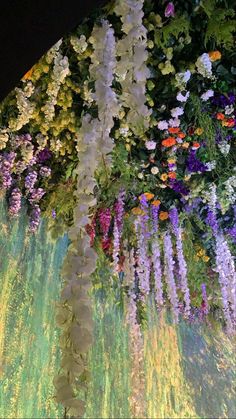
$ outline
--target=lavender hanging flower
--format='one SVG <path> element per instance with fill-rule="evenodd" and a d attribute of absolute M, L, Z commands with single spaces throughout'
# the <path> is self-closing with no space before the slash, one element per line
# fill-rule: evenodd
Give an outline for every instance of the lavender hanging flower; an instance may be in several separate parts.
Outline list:
<path fill-rule="evenodd" d="M 186 163 L 187 168 L 189 173 L 203 173 L 208 170 L 207 169 L 207 168 L 204 163 L 203 163 L 197 158 L 196 154 L 196 150 L 191 150 Z"/>
<path fill-rule="evenodd" d="M 35 171 L 33 171 L 29 173 L 28 174 L 25 178 L 25 187 L 27 191 L 28 192 L 32 192 L 34 188 L 34 186 L 37 180 L 37 172 Z"/>
<path fill-rule="evenodd" d="M 159 242 L 157 234 L 158 230 L 158 220 L 159 206 L 156 206 L 152 205 L 152 224 L 153 228 L 152 247 L 152 262 L 154 275 L 155 289 L 155 300 L 158 307 L 160 307 L 164 304 L 163 297 L 162 275 L 161 260 L 161 256 Z"/>
<path fill-rule="evenodd" d="M 41 188 L 37 188 L 33 189 L 31 193 L 29 198 L 29 202 L 32 204 L 39 202 L 45 193 L 45 191 Z"/>
<path fill-rule="evenodd" d="M 178 323 L 179 311 L 179 303 L 177 293 L 173 270 L 174 272 L 174 266 L 175 262 L 173 256 L 173 252 L 171 238 L 169 233 L 167 232 L 164 236 L 164 251 L 165 273 L 165 279 L 166 277 L 168 296 L 172 306 L 173 318 L 174 323 Z"/>
<path fill-rule="evenodd" d="M 187 275 L 187 265 L 184 257 L 182 241 L 182 230 L 179 224 L 178 212 L 176 208 L 172 208 L 169 212 L 169 215 L 173 229 L 176 239 L 176 245 L 177 255 L 179 270 L 181 289 L 184 295 L 185 308 L 185 312 L 186 316 L 190 315 L 191 308 L 190 301 L 190 294 L 188 286 Z"/>
<path fill-rule="evenodd" d="M 144 218 L 139 216 L 135 222 L 135 228 L 137 240 L 137 254 L 138 258 L 137 269 L 137 273 L 139 281 L 139 286 L 141 293 L 141 300 L 145 301 L 145 297 L 149 294 L 150 290 L 150 282 L 149 284 L 150 276 L 150 271 L 151 267 L 150 264 L 150 260 L 147 253 L 148 248 L 147 247 L 147 237 L 146 232 L 147 232 Z"/>
<path fill-rule="evenodd" d="M 11 175 L 15 160 L 16 156 L 16 153 L 12 152 L 8 153 L 4 153 L 4 155 L 0 157 L 0 178 L 2 182 L 2 187 L 6 189 L 9 189 L 12 183 L 12 175 Z"/>
<path fill-rule="evenodd" d="M 41 211 L 38 204 L 35 204 L 32 209 L 30 216 L 30 220 L 29 229 L 31 233 L 35 233 L 37 231 L 40 221 L 40 217 Z"/>
<path fill-rule="evenodd" d="M 46 166 L 42 166 L 40 169 L 39 173 L 41 177 L 46 178 L 47 178 L 51 176 L 51 170 L 50 168 Z"/>
<path fill-rule="evenodd" d="M 11 193 L 11 195 L 9 201 L 9 211 L 10 215 L 14 217 L 18 216 L 21 208 L 21 201 L 22 195 L 19 188 L 14 188 Z"/>

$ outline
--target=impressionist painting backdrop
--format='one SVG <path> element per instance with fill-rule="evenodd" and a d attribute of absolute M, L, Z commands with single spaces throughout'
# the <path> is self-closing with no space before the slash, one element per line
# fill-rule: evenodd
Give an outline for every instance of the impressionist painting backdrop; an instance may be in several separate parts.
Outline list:
<path fill-rule="evenodd" d="M 17 86 L 0 104 L 0 224 L 0 417 L 5 418 L 232 418 L 236 417 L 236 281 L 235 260 L 236 238 L 236 63 L 235 40 L 236 14 L 234 2 L 217 0 L 188 1 L 116 0 L 95 11 L 73 31 L 57 42 L 24 76 Z"/>

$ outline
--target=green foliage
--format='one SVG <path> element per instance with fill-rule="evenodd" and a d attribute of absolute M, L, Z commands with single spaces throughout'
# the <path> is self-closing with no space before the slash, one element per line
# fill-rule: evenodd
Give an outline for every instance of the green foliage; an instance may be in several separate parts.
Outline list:
<path fill-rule="evenodd" d="M 214 16 L 209 19 L 205 36 L 205 45 L 207 45 L 208 41 L 213 40 L 216 46 L 223 46 L 227 50 L 232 49 L 235 44 L 235 37 L 234 37 L 236 30 L 236 19 L 232 19 L 236 13 L 231 9 L 217 9 L 214 14 Z"/>
<path fill-rule="evenodd" d="M 155 33 L 154 38 L 156 45 L 162 48 L 165 48 L 171 44 L 171 39 L 173 36 L 176 40 L 181 35 L 189 36 L 190 25 L 190 21 L 184 16 L 177 16 L 174 20 L 170 20 L 168 24 L 162 27 L 155 30 Z"/>

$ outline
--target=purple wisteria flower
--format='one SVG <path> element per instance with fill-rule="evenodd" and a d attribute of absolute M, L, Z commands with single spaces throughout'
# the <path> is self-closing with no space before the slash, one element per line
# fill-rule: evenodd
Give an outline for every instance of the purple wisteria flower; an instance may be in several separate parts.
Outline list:
<path fill-rule="evenodd" d="M 27 191 L 28 192 L 32 192 L 34 188 L 35 184 L 37 180 L 37 172 L 35 171 L 31 171 L 33 172 L 28 173 L 26 177 L 25 178 L 25 187 Z"/>
<path fill-rule="evenodd" d="M 11 175 L 13 167 L 15 162 L 16 154 L 15 152 L 12 152 L 8 153 L 4 153 L 3 156 L 0 157 L 0 178 L 2 183 L 2 187 L 8 189 L 9 189 L 12 183 L 12 175 Z"/>
<path fill-rule="evenodd" d="M 140 297 L 142 301 L 145 301 L 145 297 L 149 294 L 150 290 L 150 272 L 151 268 L 150 259 L 148 256 L 148 241 L 146 231 L 147 233 L 147 228 L 145 218 L 139 216 L 135 222 L 135 228 L 137 240 L 137 259 L 138 257 L 137 266 L 137 273 L 139 281 L 139 286 L 141 294 Z"/>
<path fill-rule="evenodd" d="M 40 201 L 45 193 L 45 191 L 41 188 L 37 188 L 33 189 L 30 195 L 29 200 L 30 203 L 33 204 Z"/>
<path fill-rule="evenodd" d="M 171 239 L 170 235 L 167 231 L 164 236 L 164 252 L 165 272 L 165 276 L 167 284 L 167 288 L 168 296 L 172 306 L 173 318 L 174 323 L 178 323 L 179 311 L 179 304 L 176 287 L 174 276 L 174 266 L 175 262 L 173 256 L 173 252 Z"/>
<path fill-rule="evenodd" d="M 9 199 L 9 211 L 10 215 L 14 217 L 18 216 L 19 213 L 21 208 L 21 201 L 22 195 L 19 188 L 14 188 L 11 193 L 11 195 Z"/>
<path fill-rule="evenodd" d="M 123 227 L 124 207 L 125 191 L 121 190 L 118 196 L 118 198 L 115 204 L 114 205 L 114 210 L 115 214 L 114 218 L 113 239 L 113 262 L 115 271 L 118 271 L 119 267 L 120 249 L 120 243 L 122 232 Z"/>
<path fill-rule="evenodd" d="M 41 177 L 46 178 L 51 176 L 51 170 L 50 168 L 46 166 L 42 166 L 40 169 L 39 173 Z"/>
<path fill-rule="evenodd" d="M 35 233 L 37 231 L 40 221 L 40 217 L 41 211 L 39 205 L 35 204 L 32 209 L 30 216 L 30 218 L 29 229 L 31 233 Z"/>
<path fill-rule="evenodd" d="M 48 160 L 52 157 L 52 153 L 48 148 L 44 148 L 44 149 L 40 151 L 37 155 L 37 159 L 39 163 L 43 163 L 47 160 Z"/>
<path fill-rule="evenodd" d="M 182 230 L 179 224 L 178 210 L 174 207 L 169 212 L 169 216 L 172 226 L 174 234 L 176 238 L 176 245 L 178 265 L 179 269 L 180 283 L 181 291 L 183 292 L 184 296 L 185 308 L 185 312 L 186 316 L 190 315 L 191 308 L 190 299 L 190 294 L 188 286 L 187 275 L 187 266 L 184 255 L 183 251 L 182 238 Z"/>
<path fill-rule="evenodd" d="M 158 220 L 159 206 L 152 206 L 152 225 L 153 229 L 152 246 L 152 263 L 154 275 L 155 289 L 155 300 L 158 308 L 159 308 L 164 305 L 163 294 L 162 276 L 161 259 L 161 255 L 159 243 L 159 239 L 157 234 L 158 230 Z"/>
<path fill-rule="evenodd" d="M 216 234 L 218 230 L 218 223 L 215 211 L 212 210 L 208 208 L 207 216 L 205 221 L 211 228 L 214 234 Z"/>
<path fill-rule="evenodd" d="M 184 184 L 181 180 L 174 179 L 170 179 L 169 186 L 170 184 L 170 188 L 174 190 L 175 192 L 180 194 L 184 196 L 188 196 L 190 192 L 190 191 Z"/>

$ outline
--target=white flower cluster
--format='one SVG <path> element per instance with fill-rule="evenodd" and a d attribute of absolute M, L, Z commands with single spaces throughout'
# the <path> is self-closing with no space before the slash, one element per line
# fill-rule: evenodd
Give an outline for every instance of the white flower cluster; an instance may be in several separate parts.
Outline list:
<path fill-rule="evenodd" d="M 53 120 L 55 113 L 55 106 L 57 102 L 57 99 L 61 84 L 65 81 L 66 76 L 70 74 L 69 66 L 69 62 L 67 56 L 63 57 L 59 50 L 54 57 L 54 62 L 52 74 L 51 79 L 48 84 L 47 91 L 48 99 L 45 105 L 42 109 L 45 115 L 47 122 L 49 122 Z"/>
<path fill-rule="evenodd" d="M 203 53 L 197 60 L 196 62 L 197 72 L 203 76 L 203 77 L 210 78 L 212 77 L 212 64 L 209 56 L 207 53 Z"/>
<path fill-rule="evenodd" d="M 210 89 L 208 90 L 204 93 L 201 95 L 201 99 L 204 101 L 210 100 L 209 99 L 209 98 L 214 96 L 214 91 Z"/>
<path fill-rule="evenodd" d="M 46 62 L 49 64 L 51 64 L 53 61 L 59 50 L 62 43 L 62 39 L 61 39 L 51 48 L 50 49 L 47 53 L 46 56 Z"/>
<path fill-rule="evenodd" d="M 152 112 L 145 104 L 146 100 L 146 79 L 150 76 L 150 72 L 146 65 L 148 56 L 147 49 L 147 31 L 142 22 L 144 14 L 143 11 L 143 0 L 117 0 L 115 9 L 115 13 L 121 17 L 122 25 L 122 30 L 125 34 L 121 40 L 117 44 L 117 54 L 120 58 L 116 67 L 116 75 L 122 87 L 122 93 L 120 98 L 124 107 L 129 108 L 127 116 L 127 122 L 134 134 L 138 135 L 142 134 L 149 125 L 150 116 Z"/>
<path fill-rule="evenodd" d="M 71 36 L 70 41 L 71 45 L 72 45 L 75 52 L 79 55 L 83 54 L 86 51 L 88 44 L 87 44 L 85 35 L 81 35 L 79 38 L 76 36 Z"/>
<path fill-rule="evenodd" d="M 224 141 L 220 141 L 222 142 L 218 143 L 218 147 L 221 153 L 225 156 L 227 156 L 229 153 L 230 149 L 230 145 L 226 140 Z"/>
<path fill-rule="evenodd" d="M 185 87 L 187 83 L 190 79 L 191 78 L 191 74 L 190 70 L 186 70 L 186 71 L 181 73 L 177 73 L 175 76 L 177 88 L 178 86 L 181 89 L 185 88 Z"/>
<path fill-rule="evenodd" d="M 108 21 L 104 20 L 102 22 L 102 26 L 95 26 L 91 35 L 90 42 L 92 43 L 94 50 L 91 56 L 91 64 L 89 70 L 91 79 L 95 81 L 95 92 L 93 96 L 98 108 L 98 119 L 100 123 L 98 127 L 100 137 L 98 140 L 98 145 L 101 153 L 106 162 L 111 158 L 107 156 L 112 151 L 114 144 L 113 140 L 110 136 L 110 132 L 114 124 L 114 117 L 118 116 L 119 111 L 119 107 L 116 94 L 112 88 L 112 84 L 115 72 L 116 62 L 115 51 L 116 53 L 114 31 Z"/>
<path fill-rule="evenodd" d="M 17 88 L 15 89 L 16 93 L 17 106 L 19 113 L 16 119 L 13 119 L 9 120 L 9 127 L 11 131 L 18 131 L 24 126 L 29 123 L 30 119 L 34 116 L 33 115 L 35 108 L 35 104 L 31 103 L 29 99 L 32 95 L 34 91 L 34 87 L 32 83 L 33 82 L 28 81 L 30 82 L 25 83 L 23 89 Z"/>
<path fill-rule="evenodd" d="M 236 201 L 236 176 L 234 175 L 235 176 L 231 176 L 228 180 L 224 182 L 225 189 L 224 193 L 226 196 L 229 203 L 230 204 L 234 204 Z"/>

